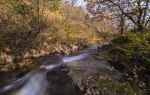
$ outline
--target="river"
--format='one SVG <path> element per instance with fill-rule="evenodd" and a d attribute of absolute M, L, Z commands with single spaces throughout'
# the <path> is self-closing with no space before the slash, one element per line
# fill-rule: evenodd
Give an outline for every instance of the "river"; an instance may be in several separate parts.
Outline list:
<path fill-rule="evenodd" d="M 95 73 L 101 73 L 102 75 L 106 75 L 110 74 L 111 68 L 107 61 L 102 60 L 102 61 L 97 60 L 91 56 L 96 52 L 96 51 L 99 46 L 94 45 L 80 51 L 77 55 L 71 56 L 67 56 L 61 57 L 61 60 L 59 61 L 55 61 L 58 63 L 56 64 L 48 64 L 40 66 L 38 69 L 34 70 L 27 74 L 23 77 L 6 85 L 5 86 L 0 88 L 0 95 L 55 95 L 51 93 L 50 87 L 52 89 L 50 82 L 51 80 L 49 82 L 47 76 L 49 72 L 56 72 L 60 70 L 64 67 L 66 66 L 69 67 L 70 71 L 68 75 L 71 76 L 71 77 L 75 83 L 80 85 L 81 80 L 83 79 L 90 74 Z M 56 58 L 55 60 L 56 60 L 60 60 Z M 66 94 L 62 94 L 60 95 L 64 95 Z M 112 72 L 111 73 L 112 75 Z M 59 90 L 58 91 L 59 93 Z"/>

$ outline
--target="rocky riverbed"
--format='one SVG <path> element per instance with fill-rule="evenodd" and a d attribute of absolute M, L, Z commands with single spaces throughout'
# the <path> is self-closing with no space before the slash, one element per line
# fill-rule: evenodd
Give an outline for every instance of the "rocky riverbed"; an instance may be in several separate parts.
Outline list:
<path fill-rule="evenodd" d="M 46 87 L 42 87 L 41 85 L 37 85 L 38 86 L 41 88 L 40 94 L 38 95 L 84 95 L 82 94 L 89 95 L 99 95 L 97 90 L 96 89 L 94 90 L 92 85 L 96 85 L 92 82 L 94 84 L 87 85 L 89 84 L 88 82 L 90 81 L 95 81 L 96 76 L 106 76 L 116 78 L 120 78 L 121 74 L 117 71 L 112 68 L 106 60 L 98 60 L 93 56 L 96 52 L 98 46 L 91 46 L 87 48 L 82 50 L 77 54 L 73 56 L 68 56 L 60 57 L 62 56 L 53 57 L 53 59 L 50 55 L 50 57 L 47 56 L 36 59 L 39 61 L 44 63 L 42 64 L 51 63 L 56 63 L 56 64 L 60 62 L 61 57 L 64 62 L 63 65 L 68 68 L 59 70 L 56 72 L 49 72 L 47 78 L 42 78 L 43 80 L 43 83 L 46 83 Z M 24 87 L 21 85 L 25 85 L 26 83 L 22 83 L 24 84 L 12 87 L 13 88 L 11 94 L 10 93 L 5 95 L 29 95 L 27 94 L 21 94 L 24 92 L 19 92 L 22 90 L 14 87 Z M 39 68 L 39 72 L 34 73 L 30 74 L 30 76 L 31 77 L 27 78 L 27 84 L 30 79 L 30 78 L 35 79 L 34 76 L 36 76 L 36 74 L 41 77 L 45 77 L 47 76 L 40 75 L 41 72 Z M 32 85 L 35 81 L 36 81 L 37 84 L 42 84 L 38 82 L 42 82 L 42 81 L 32 80 L 34 81 L 30 81 Z M 45 89 L 47 91 L 48 89 L 48 92 L 43 92 L 42 89 Z M 11 82 L 11 81 L 5 84 L 6 86 L 10 84 Z M 36 91 L 30 95 L 35 95 Z M 23 91 L 27 88 L 22 88 Z M 26 87 L 30 87 L 30 83 L 29 85 Z M 13 79 L 12 82 L 15 80 L 17 79 Z M 21 77 L 24 76 L 23 74 Z M 15 90 L 15 91 L 13 90 L 14 88 Z M 49 82 L 44 82 L 47 81 Z"/>

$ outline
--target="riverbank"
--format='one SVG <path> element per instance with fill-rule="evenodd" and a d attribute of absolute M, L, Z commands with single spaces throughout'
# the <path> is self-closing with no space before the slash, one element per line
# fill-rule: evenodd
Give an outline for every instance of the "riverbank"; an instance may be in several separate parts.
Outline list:
<path fill-rule="evenodd" d="M 150 92 L 150 76 L 150 70 L 149 72 L 150 66 L 150 39 L 150 35 L 149 31 L 146 31 L 142 33 L 138 33 L 130 32 L 126 33 L 125 35 L 119 36 L 113 39 L 109 44 L 105 45 L 100 49 L 98 49 L 98 51 L 95 57 L 100 60 L 102 56 L 105 60 L 108 60 L 113 67 L 123 73 L 124 80 L 122 81 L 130 83 L 130 84 L 136 91 L 138 88 L 137 94 L 144 95 L 148 95 Z"/>
<path fill-rule="evenodd" d="M 49 91 L 52 91 L 53 95 L 98 95 L 107 94 L 105 95 L 111 95 L 109 93 L 113 93 L 112 95 L 116 95 L 115 93 L 119 93 L 117 95 L 120 93 L 122 93 L 122 95 L 132 95 L 134 94 L 134 90 L 130 85 L 129 83 L 122 82 L 122 74 L 117 70 L 113 68 L 107 60 L 101 57 L 101 59 L 97 59 L 95 55 L 97 52 L 97 47 L 99 51 L 99 49 L 102 49 L 100 45 L 99 47 L 92 45 L 94 46 L 89 46 L 89 47 L 82 50 L 77 54 L 73 56 L 66 56 L 62 57 L 62 59 L 65 63 L 63 64 L 68 67 L 63 69 L 58 72 L 52 72 L 48 73 L 48 77 L 39 74 L 43 72 L 40 72 L 37 70 L 38 72 L 34 74 L 27 79 L 29 79 L 33 77 L 37 74 L 43 77 L 44 77 L 43 83 L 44 82 L 48 81 L 49 82 L 45 84 L 48 86 L 50 86 Z M 57 62 L 58 56 L 56 57 L 52 61 L 51 57 L 42 57 L 43 60 L 47 60 L 45 64 L 48 62 Z M 21 75 L 16 78 L 13 77 L 12 83 L 16 79 L 18 79 L 25 76 L 24 75 L 28 73 L 27 72 Z M 35 83 L 40 84 L 38 80 L 33 81 L 31 82 L 37 82 Z M 9 83 L 4 85 L 9 85 L 10 82 L 11 84 L 11 81 L 6 81 Z M 18 88 L 16 93 L 22 93 L 17 91 L 19 91 L 19 89 Z M 60 92 L 56 89 L 61 88 Z M 30 87 L 30 84 L 27 86 Z M 48 66 L 50 65 L 46 65 L 44 66 Z M 40 86 L 38 87 L 42 87 L 43 88 L 44 87 Z M 112 86 L 114 87 L 112 90 Z M 38 90 L 41 92 L 42 88 L 41 90 Z M 52 92 L 48 92 L 46 93 L 50 93 Z M 10 95 L 12 94 L 7 94 Z"/>
<path fill-rule="evenodd" d="M 86 79 L 89 75 L 95 74 L 99 74 L 101 76 L 109 76 L 109 77 L 113 75 L 114 74 L 114 70 L 112 70 L 108 63 L 106 61 L 102 60 L 100 61 L 94 58 L 93 56 L 96 52 L 97 50 L 97 46 L 93 46 L 95 45 L 91 46 L 82 50 L 77 54 L 75 56 L 71 56 L 63 57 L 64 61 L 66 62 L 65 64 L 69 69 L 68 73 L 64 74 L 69 76 L 70 76 L 70 77 L 75 84 L 73 85 L 77 84 L 77 85 L 81 91 L 82 93 L 82 90 L 86 90 L 81 88 L 83 88 L 82 81 Z M 20 73 L 18 70 L 19 74 L 18 75 L 16 74 L 17 77 L 15 79 L 14 77 L 12 78 L 13 80 L 18 79 L 24 76 L 27 72 L 20 74 Z M 47 62 L 45 61 L 46 63 L 44 63 L 45 65 L 48 62 L 53 61 L 49 59 L 52 57 L 43 57 L 42 56 L 43 60 L 47 60 Z M 54 81 L 58 80 L 59 82 L 59 79 L 55 78 L 54 79 L 52 78 Z M 54 62 L 58 60 L 55 60 L 57 59 L 53 60 Z M 51 75 L 51 73 L 50 76 L 52 77 L 53 77 L 56 75 L 52 76 Z M 63 76 L 61 75 L 57 77 Z M 11 79 L 10 76 L 9 79 Z M 66 81 L 68 80 L 66 79 L 65 79 Z M 51 78 L 50 79 L 51 82 Z M 60 79 L 62 79 L 61 77 Z M 9 82 L 11 82 L 10 80 Z"/>

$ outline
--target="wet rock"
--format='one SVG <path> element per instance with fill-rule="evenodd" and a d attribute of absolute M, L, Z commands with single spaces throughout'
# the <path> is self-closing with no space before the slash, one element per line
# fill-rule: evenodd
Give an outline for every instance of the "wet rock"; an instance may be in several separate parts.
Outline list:
<path fill-rule="evenodd" d="M 49 86 L 49 91 L 51 94 L 52 95 L 81 95 L 81 91 L 78 86 L 77 86 L 69 75 L 66 74 L 70 71 L 69 70 L 68 68 L 65 68 L 59 72 L 52 72 L 48 74 L 48 78 L 50 87 Z"/>
<path fill-rule="evenodd" d="M 0 61 L 0 66 L 6 65 L 8 62 Z"/>

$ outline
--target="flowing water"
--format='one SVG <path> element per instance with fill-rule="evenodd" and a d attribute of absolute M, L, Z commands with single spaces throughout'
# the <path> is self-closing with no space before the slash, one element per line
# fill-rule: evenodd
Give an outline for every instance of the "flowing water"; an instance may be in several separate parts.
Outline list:
<path fill-rule="evenodd" d="M 83 59 L 88 57 L 90 55 L 96 51 L 97 47 L 98 46 L 93 46 L 89 47 L 81 51 L 80 52 L 78 55 L 72 56 L 68 56 L 62 57 L 62 62 L 61 60 L 59 64 L 55 64 L 43 65 L 38 69 L 31 72 L 25 76 L 5 86 L 1 88 L 0 89 L 0 95 L 53 95 L 51 94 L 50 94 L 49 90 L 48 90 L 51 85 L 48 82 L 47 76 L 48 72 L 51 72 L 59 70 L 64 66 L 68 64 L 73 64 L 73 62 L 83 60 Z"/>
<path fill-rule="evenodd" d="M 61 69 L 61 67 L 65 65 L 65 63 L 77 60 L 81 60 L 82 59 L 88 55 L 89 55 L 91 50 L 95 50 L 96 48 L 97 47 L 94 46 L 90 47 L 84 50 L 79 54 L 74 56 L 67 57 L 63 57 L 61 62 L 59 64 L 55 64 L 43 65 L 38 69 L 31 72 L 22 78 L 19 79 L 13 82 L 8 85 L 7 85 L 0 89 L 0 95 L 6 95 L 4 94 L 8 95 L 12 94 L 13 95 L 46 95 L 47 91 L 47 89 L 49 86 L 49 84 L 47 78 L 47 73 L 52 71 Z"/>

